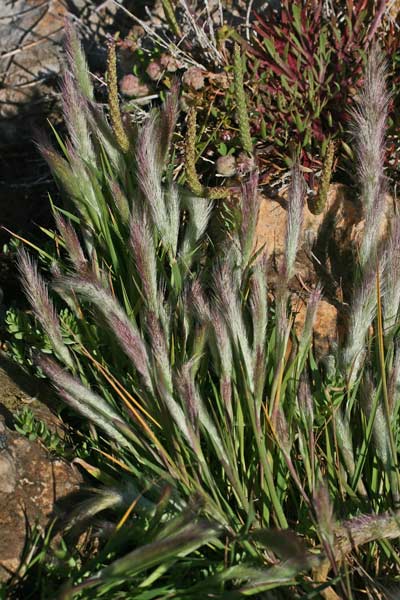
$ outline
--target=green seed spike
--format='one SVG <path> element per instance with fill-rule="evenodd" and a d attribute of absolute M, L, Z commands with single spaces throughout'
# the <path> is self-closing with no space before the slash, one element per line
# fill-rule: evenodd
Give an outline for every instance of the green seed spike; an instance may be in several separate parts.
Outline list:
<path fill-rule="evenodd" d="M 175 10 L 171 1 L 172 0 L 161 0 L 161 4 L 162 4 L 165 16 L 166 19 L 173 32 L 177 37 L 182 38 L 182 33 L 179 25 L 176 18 L 175 14 Z"/>
<path fill-rule="evenodd" d="M 119 104 L 118 95 L 116 57 L 115 42 L 113 41 L 108 44 L 107 69 L 108 100 L 109 102 L 110 116 L 113 130 L 115 137 L 119 146 L 124 153 L 128 152 L 130 144 L 123 126 Z"/>
<path fill-rule="evenodd" d="M 196 109 L 193 105 L 189 110 L 187 118 L 187 130 L 185 144 L 185 170 L 187 183 L 191 191 L 198 196 L 204 196 L 204 189 L 198 177 L 196 169 L 196 128 L 197 116 Z"/>
<path fill-rule="evenodd" d="M 309 208 L 313 214 L 318 215 L 322 213 L 326 205 L 329 188 L 331 180 L 333 166 L 335 154 L 335 144 L 331 139 L 328 144 L 324 160 L 321 178 L 318 190 L 317 195 L 310 204 Z"/>
<path fill-rule="evenodd" d="M 237 107 L 237 111 L 241 143 L 243 148 L 247 153 L 252 154 L 253 150 L 253 146 L 250 133 L 250 129 L 244 85 L 244 76 L 242 59 L 239 45 L 235 43 L 234 50 L 234 84 L 235 96 Z"/>
<path fill-rule="evenodd" d="M 197 116 L 196 109 L 193 105 L 189 110 L 187 120 L 187 130 L 185 144 L 185 169 L 187 185 L 192 192 L 197 196 L 206 197 L 212 200 L 215 200 L 225 198 L 232 192 L 228 187 L 204 187 L 199 180 L 196 168 L 196 128 Z"/>
<path fill-rule="evenodd" d="M 232 190 L 230 188 L 220 186 L 222 187 L 207 187 L 205 190 L 205 196 L 211 200 L 216 200 L 226 198 L 231 194 L 232 194 Z"/>

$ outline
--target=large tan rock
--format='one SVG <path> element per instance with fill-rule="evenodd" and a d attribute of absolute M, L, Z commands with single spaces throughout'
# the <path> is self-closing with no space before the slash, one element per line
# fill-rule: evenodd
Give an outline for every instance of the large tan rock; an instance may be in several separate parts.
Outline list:
<path fill-rule="evenodd" d="M 307 248 L 314 243 L 320 234 L 324 234 L 331 223 L 330 239 L 338 245 L 339 249 L 352 247 L 360 242 L 364 226 L 364 222 L 361 207 L 356 197 L 348 187 L 336 182 L 330 186 L 325 209 L 320 215 L 314 215 L 305 203 L 303 213 L 303 223 L 300 242 L 300 251 L 306 244 Z M 264 245 L 266 252 L 270 255 L 280 256 L 284 253 L 287 216 L 287 197 L 270 198 L 263 196 L 261 204 L 257 229 L 257 247 Z M 381 226 L 381 238 L 386 234 L 388 221 L 393 214 L 393 199 L 387 194 L 386 199 L 385 217 Z M 325 242 L 330 241 L 326 237 Z"/>
<path fill-rule="evenodd" d="M 319 282 L 323 285 L 324 296 L 318 308 L 314 331 L 315 346 L 319 354 L 327 353 L 332 342 L 344 336 L 344 327 L 348 303 L 351 297 L 353 277 L 352 272 L 357 251 L 362 238 L 365 223 L 360 203 L 349 188 L 340 184 L 331 184 L 325 209 L 320 215 L 314 215 L 305 203 L 303 214 L 303 220 L 296 262 L 296 277 L 289 283 L 294 296 L 294 304 L 297 314 L 295 326 L 299 335 L 305 320 L 306 303 L 310 289 Z M 284 259 L 287 216 L 287 200 L 285 196 L 276 198 L 262 198 L 257 229 L 257 249 L 263 247 L 270 258 L 268 276 L 273 287 L 278 276 L 279 266 Z M 387 234 L 389 224 L 394 212 L 393 199 L 387 194 L 379 236 L 382 241 Z"/>

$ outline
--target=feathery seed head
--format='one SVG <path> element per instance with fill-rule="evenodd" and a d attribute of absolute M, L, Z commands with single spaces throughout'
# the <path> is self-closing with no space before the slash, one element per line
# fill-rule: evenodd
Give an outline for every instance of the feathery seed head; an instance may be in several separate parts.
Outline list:
<path fill-rule="evenodd" d="M 58 212 L 54 212 L 54 218 L 59 232 L 64 242 L 71 261 L 77 273 L 81 274 L 85 273 L 88 268 L 88 263 L 75 230 L 70 223 L 64 220 Z"/>
<path fill-rule="evenodd" d="M 127 440 L 112 423 L 121 421 L 120 415 L 117 414 L 103 398 L 96 394 L 86 387 L 78 380 L 65 371 L 53 360 L 41 354 L 36 360 L 37 364 L 51 381 L 56 388 L 60 396 L 75 410 L 91 422 L 98 426 L 112 439 L 122 446 L 130 448 L 130 444 Z"/>
<path fill-rule="evenodd" d="M 200 397 L 194 379 L 192 371 L 194 363 L 196 359 L 192 359 L 190 362 L 185 363 L 176 377 L 176 384 L 178 392 L 182 399 L 183 404 L 185 405 L 190 422 L 194 430 L 198 430 L 198 423 L 200 407 Z"/>
<path fill-rule="evenodd" d="M 23 249 L 18 252 L 18 266 L 23 287 L 28 300 L 32 308 L 36 318 L 48 336 L 57 355 L 68 367 L 73 368 L 74 362 L 70 353 L 63 340 L 59 323 L 54 306 L 49 297 L 47 286 L 39 273 L 37 263 L 32 260 L 26 251 Z"/>
<path fill-rule="evenodd" d="M 54 284 L 54 288 L 67 291 L 72 290 L 85 300 L 94 304 L 107 323 L 126 355 L 131 359 L 136 370 L 142 375 L 145 385 L 151 390 L 152 386 L 149 369 L 149 365 L 147 349 L 134 321 L 130 320 L 120 305 L 110 292 L 102 287 L 88 276 L 84 277 L 63 277 L 57 280 Z"/>
<path fill-rule="evenodd" d="M 299 164 L 295 164 L 292 170 L 292 177 L 288 192 L 288 210 L 286 234 L 285 267 L 287 280 L 290 280 L 294 275 L 295 271 L 294 266 L 299 242 L 303 219 L 303 211 L 306 189 L 305 182 L 300 170 Z"/>
<path fill-rule="evenodd" d="M 85 55 L 75 30 L 70 21 L 67 18 L 65 22 L 66 44 L 66 50 L 68 66 L 70 70 L 73 74 L 78 86 L 79 91 L 90 101 L 93 101 L 94 97 L 93 88 Z"/>
<path fill-rule="evenodd" d="M 309 299 L 307 306 L 306 317 L 302 334 L 300 342 L 299 354 L 302 354 L 308 347 L 310 343 L 312 336 L 314 323 L 316 316 L 319 304 L 322 294 L 322 289 L 320 285 L 317 285 L 311 293 Z"/>
<path fill-rule="evenodd" d="M 157 269 L 154 242 L 145 213 L 137 217 L 134 214 L 131 219 L 130 232 L 130 241 L 131 247 L 135 260 L 135 265 L 139 276 L 140 284 L 142 288 L 146 302 L 150 310 L 157 314 L 158 312 Z"/>
<path fill-rule="evenodd" d="M 260 205 L 260 196 L 258 193 L 258 171 L 254 170 L 250 175 L 247 181 L 242 186 L 242 219 L 240 235 L 243 259 L 243 266 L 247 265 L 254 249 L 255 235 Z"/>
<path fill-rule="evenodd" d="M 375 316 L 377 307 L 376 272 L 373 264 L 369 266 L 369 270 L 363 274 L 363 278 L 353 294 L 353 299 L 350 306 L 350 311 L 348 327 L 347 341 L 341 353 L 341 363 L 346 375 L 350 377 L 350 383 L 353 383 L 357 377 L 365 351 L 365 340 L 370 327 Z M 380 263 L 378 268 L 382 269 L 382 264 Z"/>
<path fill-rule="evenodd" d="M 95 162 L 95 157 L 91 141 L 90 136 L 87 118 L 87 101 L 77 90 L 75 81 L 68 70 L 64 75 L 62 89 L 62 94 L 63 112 L 71 143 L 75 151 L 83 160 L 88 161 Z"/>
<path fill-rule="evenodd" d="M 376 43 L 369 53 L 363 88 L 360 93 L 356 108 L 351 113 L 353 122 L 352 129 L 355 140 L 358 169 L 358 177 L 361 189 L 361 199 L 364 210 L 366 221 L 363 241 L 360 253 L 362 266 L 366 265 L 375 255 L 378 242 L 379 228 L 383 214 L 383 200 L 386 184 L 386 179 L 384 173 L 385 135 L 388 112 L 389 97 L 386 81 L 386 67 L 384 55 Z"/>
<path fill-rule="evenodd" d="M 383 282 L 384 289 L 383 293 L 384 301 L 383 306 L 384 326 L 385 334 L 389 333 L 396 326 L 400 303 L 400 217 L 396 216 L 393 220 L 389 239 L 385 251 L 384 281 Z"/>

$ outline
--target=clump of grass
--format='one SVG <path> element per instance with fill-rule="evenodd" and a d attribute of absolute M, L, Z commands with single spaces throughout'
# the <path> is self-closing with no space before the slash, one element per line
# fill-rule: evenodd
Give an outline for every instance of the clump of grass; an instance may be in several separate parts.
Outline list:
<path fill-rule="evenodd" d="M 68 112 L 70 137 L 62 146 L 63 157 L 45 141 L 41 147 L 66 198 L 65 208 L 53 207 L 58 226 L 54 264 L 46 253 L 38 253 L 53 275 L 47 283 L 24 251 L 20 257 L 21 278 L 39 324 L 52 344 L 53 356 L 39 354 L 35 361 L 68 405 L 82 417 L 82 429 L 93 448 L 93 464 L 84 463 L 101 484 L 71 515 L 70 529 L 97 517 L 103 537 L 95 558 L 70 572 L 73 588 L 64 591 L 64 598 L 80 593 L 83 597 L 110 594 L 139 599 L 155 595 L 179 598 L 259 596 L 277 588 L 281 596 L 328 591 L 350 597 L 356 586 L 356 571 L 343 561 L 357 547 L 357 561 L 366 568 L 373 562 L 381 577 L 394 577 L 396 546 L 388 541 L 398 536 L 398 463 L 399 349 L 392 319 L 390 333 L 383 330 L 380 281 L 387 282 L 395 267 L 387 260 L 376 267 L 362 259 L 350 316 L 349 340 L 338 351 L 338 366 L 326 375 L 312 357 L 312 326 L 322 291 L 319 287 L 311 292 L 305 328 L 299 340 L 294 333 L 288 282 L 296 273 L 295 262 L 302 220 L 305 186 L 298 164 L 292 171 L 285 253 L 280 269 L 280 287 L 271 301 L 264 258 L 254 254 L 256 224 L 259 210 L 258 175 L 254 170 L 242 183 L 235 227 L 212 227 L 214 206 L 211 199 L 176 185 L 168 159 L 177 117 L 178 91 L 174 88 L 160 111 L 153 111 L 141 127 L 132 150 L 123 148 L 99 107 L 93 103 L 84 57 L 72 30 L 68 50 L 70 72 L 66 108 L 74 104 L 81 110 Z M 363 103 L 375 89 L 384 96 L 385 78 L 377 49 L 371 56 Z M 382 116 L 360 109 L 357 119 L 358 149 L 365 131 L 383 127 Z M 388 246 L 381 247 L 367 225 L 363 238 L 373 235 L 369 255 L 383 257 L 397 240 L 395 227 Z M 366 210 L 375 213 L 380 202 L 375 185 L 372 202 L 365 201 Z M 387 314 L 393 317 L 397 294 L 392 295 Z M 57 319 L 60 307 L 69 312 L 69 319 Z M 369 592 L 374 588 L 372 576 L 363 583 Z M 369 190 L 361 169 L 362 190 Z M 372 325 L 376 333 L 364 345 Z M 78 119 L 86 124 L 77 136 Z M 366 160 L 360 149 L 359 164 Z"/>

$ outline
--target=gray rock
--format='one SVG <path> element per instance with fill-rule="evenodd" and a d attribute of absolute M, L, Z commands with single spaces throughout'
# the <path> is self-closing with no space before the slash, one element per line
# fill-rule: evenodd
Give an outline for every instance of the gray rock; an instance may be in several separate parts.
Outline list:
<path fill-rule="evenodd" d="M 20 124 L 16 117 L 23 115 L 25 119 L 25 134 L 29 129 L 29 122 L 34 119 L 40 105 L 47 100 L 51 88 L 49 84 L 60 70 L 60 42 L 63 36 L 66 11 L 64 3 L 59 0 L 17 0 L 3 4 L 0 23 L 0 69 L 1 75 L 0 102 L 0 137 L 3 143 L 15 143 Z"/>

